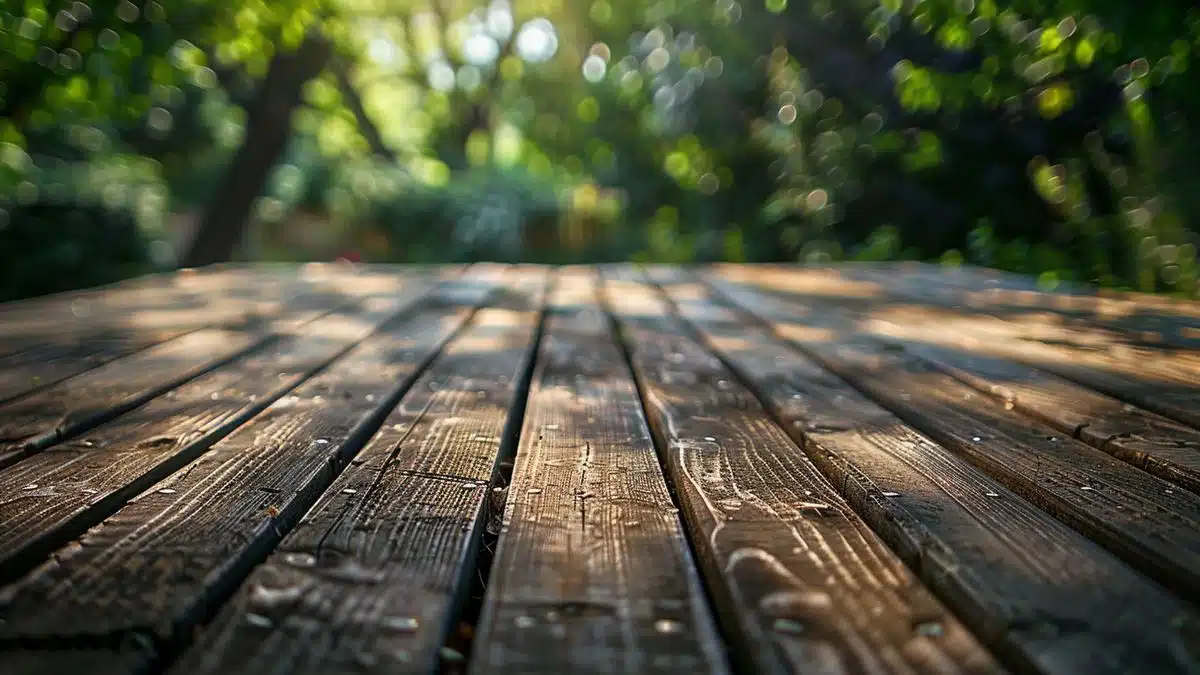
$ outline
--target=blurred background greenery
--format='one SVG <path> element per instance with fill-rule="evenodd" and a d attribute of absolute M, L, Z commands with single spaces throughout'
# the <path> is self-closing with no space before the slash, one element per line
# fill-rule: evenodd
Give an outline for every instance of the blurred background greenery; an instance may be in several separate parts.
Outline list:
<path fill-rule="evenodd" d="M 1196 295 L 1200 96 L 1193 73 L 1200 40 L 1200 13 L 1184 0 L 1138 3 L 1110 0 L 6 0 L 0 13 L 0 300 L 104 282 L 158 268 L 236 260 L 348 259 L 383 262 L 501 260 L 546 262 L 932 260 L 985 265 L 1036 275 L 1049 288 L 1066 279 L 1157 292 Z"/>

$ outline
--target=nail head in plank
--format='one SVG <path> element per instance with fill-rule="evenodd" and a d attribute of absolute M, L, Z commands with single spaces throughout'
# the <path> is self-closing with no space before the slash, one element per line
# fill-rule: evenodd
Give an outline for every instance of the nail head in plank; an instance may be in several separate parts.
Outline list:
<path fill-rule="evenodd" d="M 631 282 L 623 267 L 606 284 L 606 298 L 621 324 L 647 404 L 651 426 L 659 438 L 709 585 L 736 641 L 735 653 L 745 669 L 768 673 L 856 671 L 966 673 L 1003 672 L 981 646 L 865 524 L 720 361 L 687 336 L 665 302 L 643 284 Z"/>

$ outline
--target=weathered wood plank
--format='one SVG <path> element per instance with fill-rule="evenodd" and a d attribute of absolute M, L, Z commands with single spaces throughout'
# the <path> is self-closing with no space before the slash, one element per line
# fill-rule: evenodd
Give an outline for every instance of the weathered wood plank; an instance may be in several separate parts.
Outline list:
<path fill-rule="evenodd" d="M 390 283 L 396 275 L 383 275 L 373 268 L 309 266 L 278 270 L 233 271 L 201 275 L 181 274 L 163 278 L 160 286 L 141 288 L 138 292 L 60 302 L 36 304 L 22 311 L 4 311 L 0 304 L 0 331 L 16 332 L 22 339 L 0 339 L 0 403 L 25 395 L 159 343 L 205 328 L 230 327 L 277 317 L 280 311 L 307 307 L 314 317 L 365 293 L 368 286 Z M 428 271 L 412 270 L 405 275 L 412 278 L 430 276 Z M 2 354 L 15 343 L 27 345 L 12 353 Z"/>
<path fill-rule="evenodd" d="M 213 444 L 271 404 L 350 347 L 366 331 L 419 300 L 426 308 L 415 320 L 440 332 L 447 321 L 453 326 L 464 320 L 471 308 L 483 300 L 490 287 L 476 279 L 478 290 L 464 294 L 455 287 L 473 281 L 470 275 L 461 282 L 449 283 L 423 298 L 418 289 L 339 310 L 296 329 L 279 340 L 177 388 L 135 410 L 92 430 L 86 438 L 60 443 L 0 473 L 0 541 L 0 583 L 9 582 L 117 510 L 126 501 L 195 459 Z"/>
<path fill-rule="evenodd" d="M 630 371 L 597 302 L 595 272 L 573 270 L 559 274 L 538 357 L 497 550 L 470 666 L 470 673 L 727 673 L 728 669 L 681 524 L 667 488 Z"/>
<path fill-rule="evenodd" d="M 707 580 L 733 640 L 734 653 L 747 672 L 900 673 L 998 673 L 1001 667 L 867 526 L 725 366 L 686 334 L 666 303 L 646 285 L 629 281 L 623 274 L 620 280 L 610 278 L 605 287 L 608 303 L 619 319 L 647 405 L 651 426 L 660 442 Z"/>
<path fill-rule="evenodd" d="M 96 308 L 97 302 L 77 299 L 71 305 L 74 312 L 39 311 L 35 306 L 24 312 L 0 312 L 0 329 L 20 336 L 0 338 L 0 403 L 55 383 L 153 345 L 202 328 L 241 323 L 260 312 L 276 311 L 283 304 L 285 293 L 301 291 L 300 285 L 286 285 L 277 279 L 240 279 L 221 279 L 228 284 L 237 283 L 238 288 L 230 289 L 214 283 L 190 284 L 185 292 L 170 286 L 125 295 L 138 300 L 127 304 L 111 301 Z M 19 314 L 34 314 L 23 319 Z"/>
<path fill-rule="evenodd" d="M 914 269 L 904 267 L 891 274 L 864 267 L 847 270 L 795 269 L 771 276 L 777 281 L 789 276 L 802 277 L 807 285 L 814 275 L 834 276 L 876 286 L 885 302 L 874 302 L 874 314 L 910 314 L 918 309 L 904 306 L 906 301 L 920 303 L 931 321 L 952 321 L 957 328 L 980 338 L 995 355 L 1028 363 L 1188 425 L 1200 427 L 1200 356 L 1196 349 L 1200 342 L 1186 336 L 1172 341 L 1163 338 L 1178 322 L 1173 318 L 1162 319 L 1171 325 L 1148 324 L 1156 315 L 1135 313 L 1144 309 L 1139 303 L 1087 296 L 1021 292 L 1018 297 L 1031 297 L 1030 302 L 1053 306 L 1049 309 L 999 306 L 990 291 L 971 291 L 937 282 L 949 273 L 920 273 L 920 265 Z M 1081 310 L 1074 315 L 1066 308 L 1083 301 L 1099 303 L 1093 310 Z M 1180 347 L 1179 340 L 1192 341 Z"/>
<path fill-rule="evenodd" d="M 832 303 L 782 304 L 714 273 L 707 278 L 737 303 L 770 322 L 778 334 L 894 412 L 900 418 L 995 477 L 1017 493 L 1088 536 L 1171 589 L 1194 599 L 1200 594 L 1200 498 L 1011 410 L 939 371 L 922 360 L 864 334 L 852 314 Z M 796 321 L 796 310 L 805 318 Z"/>
<path fill-rule="evenodd" d="M 1099 289 L 1079 284 L 1059 283 L 1052 293 L 1041 289 L 1034 278 L 968 266 L 954 268 L 918 263 L 897 264 L 839 265 L 831 269 L 882 284 L 896 298 L 984 313 L 1031 328 L 1041 327 L 1058 329 L 1069 339 L 1076 338 L 1155 348 L 1173 347 L 1191 350 L 1200 347 L 1200 304 L 1186 301 L 1166 302 L 1164 297 L 1142 294 L 1101 294 Z"/>
<path fill-rule="evenodd" d="M 473 567 L 486 518 L 486 507 L 499 456 L 513 442 L 520 421 L 516 404 L 531 365 L 545 279 L 544 271 L 518 272 L 526 282 L 516 282 L 490 306 L 479 311 L 465 332 L 454 339 L 424 373 L 368 443 L 268 561 L 257 569 L 209 628 L 171 672 L 183 674 L 388 672 L 395 673 L 433 673 Z"/>
<path fill-rule="evenodd" d="M 1021 411 L 1145 471 L 1200 494 L 1200 431 L 1094 391 L 1065 379 L 1016 362 L 972 353 L 971 340 L 964 340 L 958 349 L 921 342 L 921 336 L 927 329 L 923 326 L 891 323 L 872 331 L 884 338 L 892 338 L 905 348 L 961 382 L 1001 400 L 1008 407 Z"/>
<path fill-rule="evenodd" d="M 1191 650 L 1200 636 L 1200 617 L 1197 612 L 1105 551 L 914 429 L 775 337 L 748 316 L 719 303 L 705 287 L 674 274 L 655 276 L 684 318 L 702 333 L 707 343 L 751 385 L 782 425 L 857 512 L 985 642 L 1017 671 L 1050 675 L 1152 673 L 1190 673 L 1200 671 L 1200 655 Z"/>
<path fill-rule="evenodd" d="M 199 459 L 149 489 L 38 570 L 0 592 L 0 645 L 45 644 L 47 660 L 62 655 L 49 647 L 133 642 L 145 646 L 143 669 L 155 653 L 170 655 L 244 578 L 314 502 L 335 475 L 373 433 L 399 397 L 454 329 L 451 321 L 432 322 L 420 314 L 412 320 L 398 322 L 355 346 L 351 351 L 215 445 Z M 126 655 L 117 650 L 97 656 L 96 668 L 110 668 Z M 346 326 L 359 337 L 366 332 L 363 326 Z M 392 300 L 393 309 L 402 307 L 401 300 Z"/>
<path fill-rule="evenodd" d="M 337 296 L 343 305 L 349 299 L 341 295 L 330 296 L 327 289 L 299 296 L 294 307 L 281 309 L 273 319 L 255 321 L 238 328 L 206 329 L 193 332 L 73 377 L 54 386 L 0 406 L 0 470 L 59 442 L 72 438 L 100 424 L 136 408 L 166 392 L 275 339 L 279 333 L 291 330 L 333 310 L 337 306 L 324 304 Z M 433 281 L 423 277 L 411 279 L 395 278 L 392 292 L 425 291 Z M 359 290 L 356 302 L 377 288 L 365 282 Z"/>

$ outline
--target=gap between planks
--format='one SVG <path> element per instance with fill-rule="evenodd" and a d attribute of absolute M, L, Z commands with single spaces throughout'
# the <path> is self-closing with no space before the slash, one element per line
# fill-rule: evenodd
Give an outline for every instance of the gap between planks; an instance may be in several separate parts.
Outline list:
<path fill-rule="evenodd" d="M 364 669 L 403 673 L 430 673 L 443 658 L 462 658 L 462 653 L 442 649 L 460 617 L 486 522 L 488 499 L 501 460 L 510 453 L 520 425 L 518 404 L 532 371 L 533 351 L 540 326 L 546 275 L 540 268 L 517 268 L 496 299 L 442 350 L 296 528 L 238 590 L 199 641 L 186 652 L 171 673 L 318 673 Z M 465 482 L 445 480 L 449 476 L 467 477 Z"/>
<path fill-rule="evenodd" d="M 1200 634 L 1196 612 L 1095 545 L 912 428 L 838 378 L 790 348 L 754 318 L 715 298 L 707 287 L 675 271 L 655 270 L 654 278 L 677 311 L 698 334 L 754 391 L 822 472 L 873 528 L 976 633 L 1018 672 L 1070 675 L 1081 672 L 1116 675 L 1130 672 L 1189 673 L 1200 669 L 1200 656 L 1191 649 Z"/>
<path fill-rule="evenodd" d="M 704 578 L 715 599 L 740 671 L 765 673 L 824 672 L 998 673 L 1004 671 L 855 513 L 724 365 L 688 336 L 657 293 L 624 267 L 606 269 L 605 299 L 620 325 L 647 408 L 648 418 L 677 489 Z"/>
<path fill-rule="evenodd" d="M 728 668 L 679 517 L 671 499 L 631 373 L 614 338 L 610 322 L 598 305 L 595 271 L 585 268 L 560 271 L 539 351 L 495 559 L 469 669 L 472 675 L 495 673 L 728 673 Z"/>
<path fill-rule="evenodd" d="M 703 276 L 738 305 L 765 320 L 774 332 L 924 433 L 1005 484 L 1010 489 L 1102 545 L 1169 588 L 1194 599 L 1200 586 L 1200 498 L 1070 437 L 1062 435 L 951 378 L 905 350 L 889 347 L 861 330 L 849 309 L 813 299 L 783 301 L 761 292 L 749 269 L 726 268 Z"/>
<path fill-rule="evenodd" d="M 235 329 L 202 329 L 80 374 L 51 387 L 0 406 L 0 470 L 57 443 L 76 437 L 96 426 L 136 409 L 166 392 L 265 346 L 283 335 L 292 333 L 306 324 L 337 309 L 370 302 L 368 292 L 400 293 L 415 297 L 428 290 L 432 280 L 416 277 L 393 279 L 390 289 L 364 284 L 357 290 L 338 289 L 339 302 L 331 305 L 322 304 L 330 298 L 328 288 L 313 289 L 296 297 L 294 305 L 278 310 L 275 316 Z"/>
<path fill-rule="evenodd" d="M 218 443 L 196 461 L 141 494 L 79 542 L 56 554 L 51 562 L 0 593 L 0 645 L 45 645 L 44 662 L 70 656 L 52 647 L 133 645 L 139 669 L 163 662 L 191 638 L 191 631 L 224 599 L 312 504 L 353 453 L 367 440 L 412 381 L 464 318 L 450 299 L 440 322 L 435 314 L 419 314 L 357 344 L 351 351 Z M 96 668 L 119 672 L 129 661 L 128 648 L 97 659 Z"/>
<path fill-rule="evenodd" d="M 120 508 L 129 499 L 197 458 L 211 446 L 354 347 L 357 342 L 376 330 L 385 332 L 418 311 L 420 320 L 435 323 L 456 317 L 481 302 L 487 290 L 455 292 L 458 281 L 448 281 L 424 296 L 420 288 L 388 298 L 366 298 L 362 303 L 338 309 L 265 346 L 158 397 L 143 406 L 93 429 L 86 440 L 61 443 L 0 472 L 0 532 L 0 583 L 9 582 Z"/>

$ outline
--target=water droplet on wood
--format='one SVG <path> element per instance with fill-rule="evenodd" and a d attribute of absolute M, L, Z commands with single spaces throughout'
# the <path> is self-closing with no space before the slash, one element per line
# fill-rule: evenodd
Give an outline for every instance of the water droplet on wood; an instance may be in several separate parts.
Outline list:
<path fill-rule="evenodd" d="M 1083 490 L 1088 491 L 1092 491 L 1094 488 L 1090 486 L 1081 486 L 1080 489 Z"/>
<path fill-rule="evenodd" d="M 176 492 L 176 490 L 168 488 L 164 488 L 158 490 L 159 493 L 168 495 L 177 493 Z"/>
<path fill-rule="evenodd" d="M 797 621 L 785 618 L 778 618 L 773 623 L 773 627 L 775 631 L 796 635 L 804 632 L 804 625 Z"/>
<path fill-rule="evenodd" d="M 306 589 L 302 586 L 274 588 L 257 584 L 252 587 L 250 594 L 250 602 L 260 607 L 271 608 L 279 605 L 292 603 L 302 597 Z"/>
<path fill-rule="evenodd" d="M 944 628 L 939 622 L 933 621 L 929 621 L 918 624 L 917 631 L 920 635 L 928 637 L 936 637 L 944 635 Z"/>
<path fill-rule="evenodd" d="M 352 495 L 357 493 L 357 490 L 352 488 L 344 488 L 341 492 L 348 495 Z"/>
<path fill-rule="evenodd" d="M 414 632 L 419 628 L 419 621 L 416 617 L 393 616 L 385 616 L 380 621 L 380 625 L 386 629 L 399 632 L 405 632 L 409 633 Z"/>
<path fill-rule="evenodd" d="M 273 626 L 273 622 L 267 617 L 253 613 L 246 613 L 245 618 L 247 623 L 253 626 L 261 628 L 270 628 Z"/>
<path fill-rule="evenodd" d="M 33 490 L 38 488 L 38 484 L 29 484 L 25 486 L 22 488 L 25 490 Z"/>
<path fill-rule="evenodd" d="M 478 487 L 476 483 L 468 482 L 461 485 L 462 489 L 471 490 L 475 489 Z"/>
<path fill-rule="evenodd" d="M 531 488 L 527 490 L 528 495 L 529 494 L 538 494 L 542 493 L 542 489 L 540 488 Z"/>
<path fill-rule="evenodd" d="M 657 632 L 663 634 L 675 634 L 683 631 L 683 624 L 677 621 L 669 619 L 660 619 L 655 622 L 654 627 Z"/>
<path fill-rule="evenodd" d="M 703 440 L 710 442 L 715 442 L 717 438 L 710 436 L 706 436 Z"/>
<path fill-rule="evenodd" d="M 989 491 L 985 493 L 985 496 L 991 498 L 995 498 L 1000 496 L 998 493 Z"/>
<path fill-rule="evenodd" d="M 896 497 L 900 496 L 899 493 L 895 492 L 882 492 L 882 496 L 887 497 Z"/>
<path fill-rule="evenodd" d="M 290 565 L 298 567 L 312 567 L 316 565 L 317 560 L 313 555 L 306 553 L 288 553 L 283 556 L 284 562 Z"/>
<path fill-rule="evenodd" d="M 316 439 L 316 443 L 319 444 L 328 444 L 330 440 L 324 439 Z"/>
<path fill-rule="evenodd" d="M 979 442 L 983 439 L 982 438 L 978 436 L 971 437 L 973 442 Z"/>

